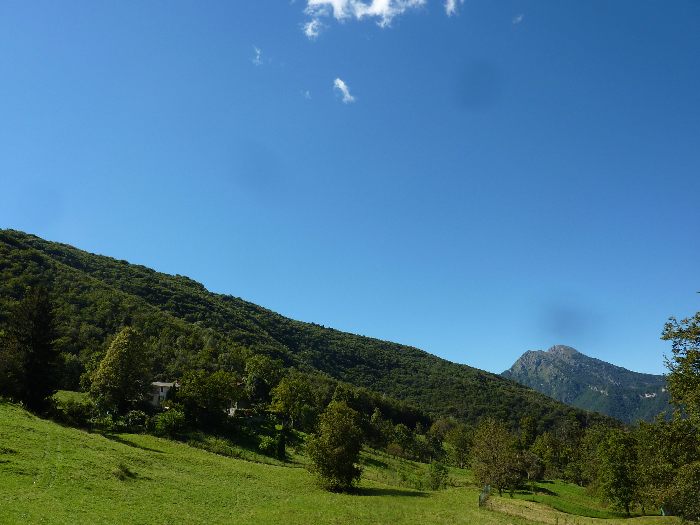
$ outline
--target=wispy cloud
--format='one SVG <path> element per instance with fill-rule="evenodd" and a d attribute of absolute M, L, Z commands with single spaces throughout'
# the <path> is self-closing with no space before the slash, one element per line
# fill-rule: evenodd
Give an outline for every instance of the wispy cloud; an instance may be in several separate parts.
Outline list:
<path fill-rule="evenodd" d="M 365 19 L 375 19 L 380 27 L 388 27 L 395 17 L 402 14 L 408 10 L 424 6 L 427 0 L 370 0 L 366 1 L 360 0 L 306 0 L 306 7 L 305 12 L 311 19 L 302 26 L 307 37 L 313 39 L 317 37 L 322 26 L 321 19 L 328 17 L 332 17 L 339 21 L 350 19 L 360 20 Z"/>
<path fill-rule="evenodd" d="M 513 25 L 517 25 L 523 22 L 524 18 L 524 14 L 518 14 L 512 19 L 512 23 Z"/>
<path fill-rule="evenodd" d="M 263 61 L 262 60 L 262 51 L 259 47 L 253 46 L 254 53 L 254 57 L 252 59 L 252 63 L 257 66 L 262 65 Z"/>
<path fill-rule="evenodd" d="M 463 4 L 465 0 L 445 0 L 445 2 L 444 6 L 447 16 L 451 16 L 457 14 L 458 4 Z"/>
<path fill-rule="evenodd" d="M 305 34 L 308 38 L 312 40 L 316 39 L 319 35 L 322 28 L 322 23 L 318 18 L 314 18 L 304 24 L 303 25 L 303 30 Z"/>
<path fill-rule="evenodd" d="M 333 83 L 334 89 L 342 94 L 342 102 L 346 104 L 355 102 L 355 98 L 350 92 L 348 85 L 340 78 L 336 78 Z"/>
<path fill-rule="evenodd" d="M 310 90 L 303 90 L 302 92 L 302 96 L 307 100 L 311 100 L 312 97 L 311 94 Z"/>

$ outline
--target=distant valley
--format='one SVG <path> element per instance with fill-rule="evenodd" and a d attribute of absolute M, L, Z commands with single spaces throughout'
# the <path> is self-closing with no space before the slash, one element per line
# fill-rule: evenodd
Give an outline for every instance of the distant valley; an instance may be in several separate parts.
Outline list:
<path fill-rule="evenodd" d="M 669 409 L 669 397 L 664 376 L 634 372 L 598 359 L 587 356 L 573 348 L 562 345 L 556 345 L 545 351 L 526 351 L 502 376 L 513 380 L 567 404 L 611 416 L 627 423 L 632 423 L 639 420 L 651 421 L 662 411 Z"/>

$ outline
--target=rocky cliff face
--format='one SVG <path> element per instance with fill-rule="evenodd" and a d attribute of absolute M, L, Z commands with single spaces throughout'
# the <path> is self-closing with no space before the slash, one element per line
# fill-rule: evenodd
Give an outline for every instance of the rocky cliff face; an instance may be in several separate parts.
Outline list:
<path fill-rule="evenodd" d="M 527 351 L 502 375 L 534 389 L 558 400 L 577 407 L 602 413 L 629 423 L 639 420 L 653 420 L 657 414 L 669 408 L 669 400 L 664 377 L 659 375 L 637 373 L 585 355 L 570 347 L 562 345 L 556 345 L 545 351 Z"/>

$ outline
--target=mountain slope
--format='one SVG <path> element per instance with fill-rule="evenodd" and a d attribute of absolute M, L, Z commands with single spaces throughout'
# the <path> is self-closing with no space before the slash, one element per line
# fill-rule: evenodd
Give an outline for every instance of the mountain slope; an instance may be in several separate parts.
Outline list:
<path fill-rule="evenodd" d="M 239 298 L 209 292 L 200 284 L 186 277 L 162 274 L 145 267 L 90 253 L 13 230 L 0 230 L 0 331 L 12 303 L 20 298 L 26 286 L 48 281 L 55 299 L 61 337 L 58 343 L 68 364 L 64 387 L 75 388 L 81 371 L 94 369 L 112 335 L 126 323 L 134 325 L 146 335 L 150 352 L 155 356 L 155 377 L 174 378 L 190 367 L 229 368 L 247 352 L 262 353 L 282 359 L 286 365 L 325 373 L 334 378 L 406 401 L 432 415 L 451 415 L 471 423 L 487 415 L 511 421 L 515 425 L 525 414 L 534 417 L 543 429 L 566 417 L 577 417 L 583 424 L 600 417 L 573 409 L 500 376 L 444 360 L 416 348 L 347 333 L 313 324 L 293 320 Z"/>
<path fill-rule="evenodd" d="M 585 355 L 570 347 L 557 344 L 546 351 L 526 351 L 503 376 L 521 383 L 560 401 L 577 407 L 602 413 L 629 423 L 639 420 L 652 420 L 661 412 L 668 409 L 669 398 L 664 377 L 659 375 L 637 373 Z"/>

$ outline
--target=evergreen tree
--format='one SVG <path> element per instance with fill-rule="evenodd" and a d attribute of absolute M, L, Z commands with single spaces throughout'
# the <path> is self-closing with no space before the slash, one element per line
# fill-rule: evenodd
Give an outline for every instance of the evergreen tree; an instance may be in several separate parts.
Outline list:
<path fill-rule="evenodd" d="M 46 399 L 56 391 L 58 376 L 58 353 L 54 346 L 56 334 L 53 312 L 48 290 L 43 286 L 38 286 L 28 290 L 24 297 L 11 312 L 9 325 L 0 349 L 0 388 L 4 394 L 23 400 L 31 410 L 40 411 L 46 407 Z"/>

